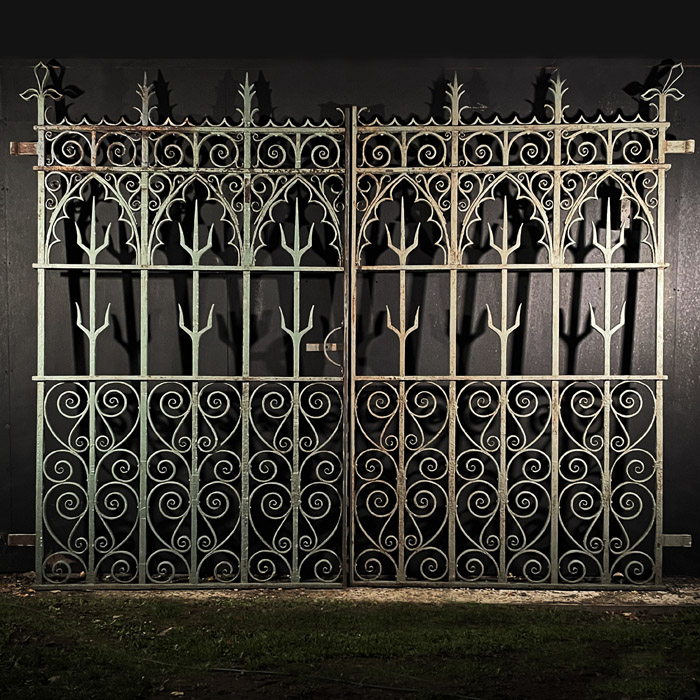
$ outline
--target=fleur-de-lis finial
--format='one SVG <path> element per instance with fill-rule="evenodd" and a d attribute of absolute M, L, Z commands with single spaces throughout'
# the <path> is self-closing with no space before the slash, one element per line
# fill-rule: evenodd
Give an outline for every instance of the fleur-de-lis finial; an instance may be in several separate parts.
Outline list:
<path fill-rule="evenodd" d="M 670 97 L 677 101 L 681 100 L 685 95 L 673 85 L 680 79 L 684 72 L 684 68 L 681 62 L 671 66 L 662 89 L 652 88 L 646 91 L 641 96 L 642 100 L 649 101 L 658 96 Z"/>
<path fill-rule="evenodd" d="M 38 124 L 42 125 L 45 121 L 45 98 L 48 97 L 56 101 L 63 99 L 63 95 L 55 89 L 51 87 L 47 87 L 47 83 L 49 75 L 49 67 L 41 61 L 33 67 L 34 73 L 37 84 L 37 88 L 30 88 L 21 93 L 20 96 L 23 100 L 28 101 L 32 99 L 37 99 L 38 117 Z"/>
<path fill-rule="evenodd" d="M 53 88 L 45 86 L 48 80 L 49 70 L 48 66 L 42 62 L 34 66 L 34 73 L 37 83 L 38 88 L 30 88 L 21 93 L 20 96 L 23 100 L 28 101 L 35 98 L 37 99 L 44 98 L 48 96 L 55 100 L 63 99 L 63 95 Z"/>

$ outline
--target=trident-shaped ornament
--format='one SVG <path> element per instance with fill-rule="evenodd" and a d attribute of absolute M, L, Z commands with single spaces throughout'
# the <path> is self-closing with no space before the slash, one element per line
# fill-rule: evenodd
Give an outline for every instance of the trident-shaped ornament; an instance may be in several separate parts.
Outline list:
<path fill-rule="evenodd" d="M 520 247 L 521 243 L 521 236 L 523 224 L 519 227 L 514 245 L 509 247 L 508 242 L 508 199 L 504 198 L 503 218 L 501 226 L 502 232 L 502 247 L 497 246 L 494 239 L 494 235 L 490 222 L 488 225 L 490 246 L 500 254 L 502 264 L 506 264 L 508 257 Z"/>
<path fill-rule="evenodd" d="M 314 224 L 311 224 L 308 235 L 306 245 L 301 248 L 300 239 L 299 212 L 299 203 L 296 198 L 295 205 L 294 235 L 292 248 L 287 243 L 283 225 L 279 224 L 280 229 L 281 243 L 282 248 L 292 256 L 294 267 L 299 267 L 301 263 L 301 259 L 306 252 L 312 247 L 312 240 Z"/>
<path fill-rule="evenodd" d="M 293 371 L 295 377 L 299 375 L 301 342 L 303 338 L 313 327 L 313 317 L 315 305 L 311 306 L 308 322 L 305 328 L 301 329 L 299 315 L 299 292 L 300 274 L 299 269 L 302 257 L 312 247 L 313 225 L 311 225 L 307 239 L 306 245 L 302 247 L 299 219 L 299 202 L 298 197 L 295 201 L 295 210 L 293 244 L 291 248 L 287 243 L 283 227 L 280 223 L 281 246 L 291 255 L 295 269 L 294 274 L 294 296 L 293 329 L 288 327 L 281 305 L 279 309 L 281 322 L 281 329 L 291 337 L 293 348 Z"/>
<path fill-rule="evenodd" d="M 512 326 L 499 329 L 494 325 L 490 308 L 488 304 L 486 305 L 487 315 L 487 322 L 490 329 L 497 333 L 502 343 L 507 342 L 508 337 L 519 327 L 522 303 L 517 308 L 515 320 Z M 506 325 L 502 322 L 502 326 Z"/>
<path fill-rule="evenodd" d="M 310 331 L 313 326 L 313 316 L 315 305 L 312 305 L 310 310 L 308 324 L 303 330 L 300 330 L 298 321 L 294 324 L 294 328 L 290 329 L 287 325 L 284 313 L 281 307 L 278 307 L 280 312 L 282 330 L 288 334 L 292 340 L 294 348 L 295 356 L 298 354 L 298 350 L 300 346 L 302 338 Z"/>
<path fill-rule="evenodd" d="M 599 333 L 605 340 L 609 342 L 613 335 L 623 327 L 625 323 L 625 319 L 626 301 L 624 301 L 620 313 L 620 319 L 619 323 L 611 328 L 606 329 L 597 324 L 594 311 L 592 306 L 589 301 L 589 306 L 591 317 L 591 327 Z"/>
<path fill-rule="evenodd" d="M 107 248 L 109 244 L 109 237 L 111 222 L 106 228 L 103 242 L 98 248 L 96 245 L 97 234 L 96 229 L 95 204 L 94 196 L 92 200 L 91 217 L 91 222 L 89 240 L 89 245 L 87 246 L 83 243 L 81 233 L 77 224 L 75 224 L 76 230 L 76 237 L 78 246 L 88 255 L 89 264 L 95 265 L 97 256 L 100 252 Z"/>
<path fill-rule="evenodd" d="M 193 242 L 192 247 L 188 246 L 185 241 L 185 235 L 181 224 L 178 223 L 180 234 L 180 244 L 185 251 L 190 255 L 193 266 L 198 266 L 202 255 L 207 251 L 211 249 L 214 224 L 211 225 L 209 230 L 206 244 L 202 247 L 199 246 L 198 217 L 198 203 L 195 199 L 194 217 L 193 230 L 192 229 Z"/>
<path fill-rule="evenodd" d="M 387 316 L 386 322 L 387 328 L 394 332 L 402 343 L 403 343 L 410 334 L 418 328 L 419 324 L 419 318 L 420 306 L 417 307 L 413 325 L 409 328 L 404 330 L 397 328 L 392 324 L 391 313 L 387 304 L 386 308 Z"/>
<path fill-rule="evenodd" d="M 77 315 L 76 324 L 85 334 L 90 342 L 90 343 L 94 343 L 99 335 L 109 326 L 109 313 L 111 305 L 111 301 L 107 306 L 105 313 L 105 319 L 103 325 L 96 329 L 94 327 L 94 323 L 90 329 L 83 325 L 81 310 L 79 305 L 76 301 L 75 307 L 76 305 Z"/>
<path fill-rule="evenodd" d="M 400 236 L 400 243 L 399 247 L 394 245 L 388 225 L 385 224 L 387 236 L 387 246 L 398 255 L 400 265 L 406 265 L 407 256 L 418 246 L 418 240 L 420 228 L 420 222 L 417 226 L 412 244 L 406 247 L 406 236 L 405 215 L 404 200 L 402 196 L 401 201 Z"/>
<path fill-rule="evenodd" d="M 624 218 L 621 224 L 619 242 L 612 246 L 611 211 L 610 200 L 608 200 L 606 219 L 605 243 L 601 244 L 599 241 L 598 231 L 594 223 L 590 224 L 592 228 L 593 246 L 600 250 L 604 257 L 605 263 L 611 263 L 614 252 L 623 246 L 625 242 L 625 223 Z M 629 202 L 629 200 L 623 200 L 623 201 Z"/>
<path fill-rule="evenodd" d="M 206 332 L 211 329 L 212 325 L 213 310 L 215 305 L 212 304 L 209 312 L 207 324 L 204 328 L 200 329 L 198 327 L 198 319 L 193 319 L 193 328 L 191 329 L 187 328 L 184 323 L 184 319 L 182 307 L 178 303 L 179 317 L 179 327 L 190 336 L 194 345 L 198 344 L 201 336 Z"/>
<path fill-rule="evenodd" d="M 614 252 L 625 244 L 625 235 L 624 220 L 621 225 L 620 232 L 620 237 L 618 243 L 614 245 L 612 243 L 611 212 L 610 201 L 608 200 L 606 219 L 605 245 L 601 245 L 598 239 L 598 233 L 594 225 L 592 226 L 593 232 L 593 245 L 601 251 L 607 264 L 611 263 Z M 625 322 L 626 301 L 622 304 L 619 323 L 610 328 L 610 295 L 609 282 L 606 283 L 606 328 L 600 326 L 596 321 L 595 314 L 591 303 L 589 301 L 589 306 L 591 317 L 591 326 L 595 330 L 602 336 L 607 346 L 612 336 L 624 326 Z"/>

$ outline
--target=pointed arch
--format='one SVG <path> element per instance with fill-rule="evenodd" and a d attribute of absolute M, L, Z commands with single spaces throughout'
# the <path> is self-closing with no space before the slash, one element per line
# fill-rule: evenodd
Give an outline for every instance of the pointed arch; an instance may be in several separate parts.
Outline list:
<path fill-rule="evenodd" d="M 213 176 L 206 179 L 198 173 L 194 173 L 181 181 L 156 209 L 154 218 L 149 227 L 147 254 L 148 264 L 154 264 L 155 251 L 165 243 L 161 238 L 159 229 L 166 223 L 173 221 L 168 212 L 174 202 L 186 202 L 185 195 L 188 188 L 199 182 L 207 191 L 207 201 L 216 202 L 224 209 L 225 214 L 221 221 L 232 226 L 233 232 L 231 238 L 225 242 L 237 251 L 239 265 L 242 258 L 242 240 L 235 209 L 231 201 L 227 200 L 221 189 L 221 182 L 218 177 Z M 219 188 L 215 190 L 215 183 L 219 184 Z"/>
<path fill-rule="evenodd" d="M 258 252 L 267 246 L 263 233 L 265 227 L 274 222 L 272 214 L 275 207 L 281 203 L 288 202 L 289 194 L 296 185 L 306 189 L 310 196 L 309 203 L 321 206 L 324 212 L 322 223 L 330 226 L 333 232 L 333 236 L 329 242 L 330 246 L 335 249 L 338 255 L 338 265 L 342 265 L 343 257 L 343 244 L 341 234 L 341 223 L 335 208 L 323 191 L 321 186 L 316 185 L 313 181 L 303 175 L 294 175 L 288 179 L 280 178 L 274 183 L 272 192 L 260 208 L 260 212 L 254 223 L 251 234 L 252 260 L 256 259 Z"/>
<path fill-rule="evenodd" d="M 358 227 L 356 242 L 356 251 L 357 261 L 361 259 L 363 249 L 372 243 L 367 234 L 367 230 L 371 224 L 379 221 L 379 208 L 383 202 L 395 201 L 393 195 L 394 190 L 402 183 L 407 182 L 416 190 L 416 203 L 425 202 L 430 208 L 430 215 L 428 221 L 437 225 L 440 231 L 440 235 L 434 245 L 443 251 L 445 264 L 449 259 L 449 243 L 447 231 L 447 221 L 440 204 L 429 190 L 428 184 L 435 176 L 429 177 L 425 183 L 420 183 L 419 176 L 403 173 L 397 177 L 390 179 L 382 186 L 378 187 L 377 192 L 367 207 Z"/>
<path fill-rule="evenodd" d="M 549 262 L 553 261 L 553 254 L 552 231 L 547 212 L 547 206 L 536 197 L 532 189 L 533 182 L 539 176 L 549 177 L 544 173 L 536 173 L 530 177 L 529 187 L 526 186 L 527 178 L 527 173 L 520 173 L 517 177 L 512 173 L 505 172 L 494 177 L 467 208 L 461 227 L 458 246 L 460 261 L 464 252 L 473 242 L 469 234 L 469 228 L 482 219 L 479 209 L 484 202 L 496 200 L 495 190 L 502 182 L 510 182 L 516 187 L 516 200 L 525 200 L 533 206 L 534 214 L 531 220 L 539 223 L 542 228 L 542 236 L 537 242 L 546 248 Z"/>

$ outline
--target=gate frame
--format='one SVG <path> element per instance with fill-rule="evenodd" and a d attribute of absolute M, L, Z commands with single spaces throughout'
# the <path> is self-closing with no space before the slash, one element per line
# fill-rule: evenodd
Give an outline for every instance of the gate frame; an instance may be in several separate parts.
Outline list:
<path fill-rule="evenodd" d="M 689 536 L 664 534 L 662 528 L 663 398 L 663 314 L 664 270 L 667 265 L 664 258 L 665 171 L 670 167 L 665 161 L 666 154 L 693 153 L 694 141 L 666 141 L 666 102 L 669 97 L 677 101 L 683 96 L 674 85 L 683 73 L 682 65 L 671 67 L 664 88 L 648 90 L 643 96 L 656 110 L 656 120 L 645 122 L 634 119 L 627 121 L 566 122 L 563 94 L 567 91 L 558 77 L 552 81 L 553 105 L 548 105 L 552 115 L 552 121 L 513 122 L 503 123 L 497 119 L 490 125 L 477 119 L 472 125 L 463 121 L 460 100 L 463 90 L 455 78 L 448 88 L 448 122 L 440 123 L 430 120 L 422 125 L 414 120 L 406 127 L 395 120 L 383 125 L 377 120 L 371 123 L 361 123 L 358 107 L 346 108 L 344 126 L 332 129 L 344 133 L 345 233 L 345 243 L 343 248 L 344 282 L 343 375 L 341 381 L 344 393 L 343 430 L 342 442 L 345 455 L 341 540 L 342 544 L 341 579 L 337 585 L 368 585 L 354 579 L 354 516 L 353 487 L 348 481 L 354 478 L 355 440 L 353 427 L 356 413 L 355 394 L 356 380 L 356 279 L 359 268 L 356 244 L 358 218 L 357 183 L 363 169 L 358 163 L 358 137 L 374 130 L 379 133 L 407 133 L 449 132 L 455 135 L 451 142 L 452 151 L 449 171 L 454 186 L 460 168 L 457 163 L 458 134 L 488 130 L 506 133 L 554 131 L 555 164 L 541 169 L 555 172 L 554 238 L 551 249 L 557 251 L 559 230 L 558 174 L 564 167 L 561 162 L 563 133 L 577 130 L 610 134 L 614 131 L 630 127 L 657 131 L 656 151 L 659 160 L 645 169 L 658 173 L 658 214 L 655 264 L 640 263 L 639 267 L 657 269 L 656 328 L 656 373 L 652 375 L 628 375 L 623 379 L 654 381 L 656 386 L 656 430 L 655 551 L 653 584 L 614 584 L 607 563 L 601 583 L 567 584 L 556 579 L 548 583 L 514 583 L 507 580 L 507 571 L 501 570 L 498 581 L 461 582 L 452 576 L 445 582 L 408 580 L 393 582 L 399 585 L 463 585 L 477 587 L 505 586 L 510 587 L 565 588 L 592 589 L 658 587 L 661 582 L 662 550 L 663 546 L 690 546 Z M 48 68 L 42 63 L 35 67 L 38 88 L 22 92 L 22 99 L 37 99 L 37 142 L 11 143 L 11 153 L 18 155 L 34 155 L 38 157 L 38 247 L 37 251 L 38 305 L 37 375 L 33 378 L 37 383 L 37 453 L 36 476 L 37 499 L 36 526 L 36 564 L 39 577 L 43 564 L 43 520 L 41 502 L 43 490 L 43 414 L 45 381 L 71 381 L 71 377 L 47 377 L 44 373 L 45 340 L 43 319 L 45 299 L 45 270 L 51 267 L 46 257 L 45 234 L 45 172 L 53 169 L 45 164 L 46 150 L 45 135 L 47 131 L 61 130 L 90 132 L 94 143 L 96 131 L 108 128 L 141 132 L 142 145 L 146 143 L 148 130 L 153 130 L 150 121 L 152 87 L 145 81 L 140 87 L 140 123 L 52 124 L 46 120 L 46 99 L 61 99 L 61 95 L 47 84 Z M 518 376 L 516 380 L 540 379 L 552 382 L 552 405 L 558 406 L 558 383 L 577 378 L 558 374 L 558 287 L 559 269 L 569 269 L 562 257 L 543 269 L 551 270 L 553 275 L 552 330 L 552 374 L 545 376 Z M 618 378 L 610 369 L 610 339 L 617 329 L 611 325 L 611 302 L 608 282 L 612 269 L 620 269 L 612 263 L 612 245 L 608 239 L 605 272 L 606 279 L 605 322 L 602 327 L 593 320 L 592 325 L 604 339 L 606 370 L 605 375 L 590 375 L 580 379 L 604 381 L 606 408 L 608 412 L 610 397 L 610 381 Z M 108 584 L 95 582 L 93 569 L 92 579 L 84 583 L 39 583 L 37 588 L 103 588 L 244 587 L 243 582 L 209 584 L 191 580 L 187 583 L 148 583 L 144 577 L 137 583 Z M 501 344 L 501 374 L 490 378 L 479 375 L 460 377 L 465 380 L 493 381 L 499 383 L 502 404 L 504 400 L 505 382 L 514 380 L 505 372 L 508 338 L 514 327 L 508 327 L 504 304 L 500 329 L 489 323 L 490 328 L 499 335 Z M 456 320 L 455 297 L 457 270 L 483 266 L 458 265 L 453 259 L 450 270 L 450 378 L 450 387 L 454 387 L 456 376 L 455 364 Z M 91 367 L 90 376 L 83 377 L 91 386 L 91 400 L 94 406 L 94 381 L 103 378 L 94 373 L 96 339 L 105 326 L 98 328 L 95 317 L 94 294 L 91 294 L 89 326 L 81 328 L 89 338 Z M 244 99 L 243 126 L 253 127 L 252 93 L 247 82 L 241 86 Z M 326 583 L 283 582 L 273 581 L 269 583 L 253 583 L 255 587 L 313 586 L 328 587 Z M 146 379 L 142 346 L 140 387 L 143 402 Z M 505 257 L 497 267 L 505 277 L 508 269 L 514 269 L 507 263 L 508 251 L 502 252 Z M 294 127 L 289 122 L 276 128 L 302 133 L 309 122 L 303 127 Z M 94 244 L 89 267 L 92 287 L 95 277 Z M 609 469 L 608 465 L 607 486 L 602 498 L 608 503 L 605 513 L 609 518 Z M 557 419 L 552 417 L 552 444 L 556 443 Z M 382 580 L 373 585 L 392 586 L 392 581 Z M 90 442 L 94 444 L 94 419 L 92 419 Z M 143 331 L 147 322 L 147 316 L 142 313 L 141 326 Z M 450 411 L 450 422 L 455 423 L 454 404 Z M 87 508 L 93 508 L 95 483 L 92 494 Z M 452 221 L 456 225 L 456 209 L 451 207 Z M 144 423 L 141 411 L 146 410 L 142 402 L 139 414 L 139 422 Z M 553 528 L 553 552 L 556 546 L 556 528 Z M 607 171 L 614 171 L 614 165 L 609 158 Z M 402 324 L 400 331 L 405 342 L 406 330 Z M 139 548 L 145 547 L 142 530 Z M 553 451 L 551 465 L 558 464 Z M 115 381 L 133 378 L 114 376 Z M 499 489 L 502 500 L 505 491 L 503 485 Z M 193 326 L 191 333 L 204 332 Z M 403 370 L 398 380 L 405 381 Z M 142 270 L 141 277 L 147 276 L 149 272 Z M 322 350 L 328 349 L 325 339 Z M 454 530 L 454 518 L 449 525 Z M 559 512 L 552 504 L 552 512 Z M 454 454 L 450 458 L 454 467 Z M 658 98 L 658 105 L 651 101 Z M 452 399 L 455 390 L 450 389 Z"/>

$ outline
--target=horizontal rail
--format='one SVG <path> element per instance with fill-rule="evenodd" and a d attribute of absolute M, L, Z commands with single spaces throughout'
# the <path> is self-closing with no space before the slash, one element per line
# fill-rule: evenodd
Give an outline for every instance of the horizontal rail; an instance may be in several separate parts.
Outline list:
<path fill-rule="evenodd" d="M 276 125 L 272 126 L 254 125 L 180 125 L 102 124 L 46 124 L 33 126 L 37 132 L 80 131 L 91 133 L 126 133 L 137 135 L 150 132 L 157 133 L 200 133 L 227 134 L 259 132 L 269 135 L 274 134 L 329 134 L 334 133 L 343 134 L 346 127 L 342 125 L 328 126 L 291 126 Z"/>
<path fill-rule="evenodd" d="M 122 166 L 116 165 L 104 166 L 82 165 L 77 166 L 57 165 L 35 165 L 32 170 L 43 172 L 83 172 L 126 173 L 131 172 L 136 174 L 145 173 L 169 174 L 186 173 L 202 173 L 231 175 L 233 170 L 236 175 L 254 174 L 268 175 L 272 174 L 283 175 L 296 175 L 333 174 L 344 175 L 346 171 L 344 168 L 291 168 L 246 168 L 242 166 L 208 167 L 193 166 L 187 167 L 171 167 L 167 165 L 149 166 Z"/>
<path fill-rule="evenodd" d="M 589 263 L 565 263 L 526 263 L 456 264 L 396 265 L 358 265 L 358 271 L 392 271 L 396 270 L 417 271 L 429 271 L 434 272 L 455 270 L 459 271 L 517 270 L 525 271 L 530 270 L 537 271 L 560 270 L 583 270 L 628 269 L 632 270 L 647 269 L 651 270 L 668 268 L 670 263 L 630 263 L 626 262 L 614 263 L 597 262 Z"/>
<path fill-rule="evenodd" d="M 356 170 L 359 179 L 363 174 L 399 174 L 424 173 L 429 174 L 476 173 L 510 173 L 521 172 L 550 173 L 612 172 L 619 171 L 629 172 L 656 171 L 665 171 L 670 169 L 671 163 L 646 163 L 632 164 L 622 163 L 612 164 L 608 163 L 586 164 L 571 163 L 558 165 L 551 163 L 544 163 L 540 165 L 483 165 L 403 166 L 357 166 Z"/>
<path fill-rule="evenodd" d="M 31 266 L 37 269 L 72 270 L 100 270 L 107 271 L 111 270 L 118 271 L 132 270 L 136 271 L 145 270 L 156 272 L 187 271 L 214 272 L 218 273 L 233 272 L 311 272 L 324 273 L 328 272 L 339 273 L 344 271 L 344 267 L 332 266 L 292 266 L 288 265 L 254 266 L 201 265 L 151 265 L 99 263 L 95 264 L 54 263 L 44 264 L 35 263 Z"/>
<path fill-rule="evenodd" d="M 219 375 L 40 375 L 32 376 L 32 381 L 41 382 L 56 381 L 60 382 L 109 381 L 138 381 L 161 382 L 165 381 L 180 382 L 232 382 L 230 381 L 257 383 L 284 382 L 288 383 L 299 382 L 343 382 L 342 376 L 281 376 L 269 377 L 265 376 Z"/>
<path fill-rule="evenodd" d="M 458 381 L 494 381 L 505 382 L 540 381 L 546 382 L 553 381 L 626 381 L 661 381 L 669 379 L 667 375 L 618 375 L 614 374 L 584 375 L 517 375 L 510 374 L 506 375 L 384 375 L 355 375 L 355 381 L 377 382 L 384 381 L 439 381 L 443 382 Z"/>

